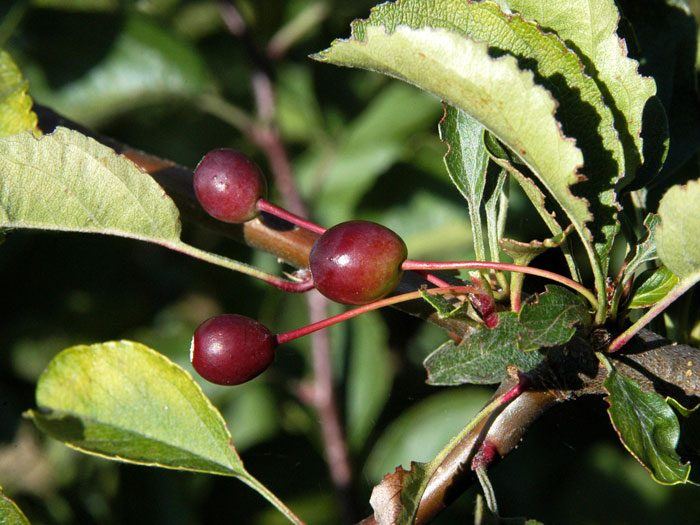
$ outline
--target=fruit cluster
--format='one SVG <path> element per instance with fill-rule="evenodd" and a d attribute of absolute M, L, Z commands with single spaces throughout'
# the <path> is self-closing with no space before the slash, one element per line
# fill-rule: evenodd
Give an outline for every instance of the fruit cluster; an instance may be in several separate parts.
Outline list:
<path fill-rule="evenodd" d="M 274 334 L 258 321 L 239 315 L 221 315 L 205 321 L 195 330 L 191 350 L 191 361 L 196 371 L 208 381 L 223 385 L 234 385 L 246 382 L 266 370 L 272 362 L 278 345 L 375 309 L 422 297 L 421 293 L 432 295 L 449 295 L 468 298 L 473 317 L 492 329 L 498 321 L 492 283 L 484 284 L 482 278 L 472 278 L 472 284 L 452 285 L 429 272 L 439 270 L 473 269 L 478 270 L 506 270 L 545 276 L 577 289 L 580 285 L 545 271 L 510 264 L 478 261 L 426 262 L 407 260 L 407 245 L 395 232 L 377 223 L 357 220 L 342 223 L 327 229 L 274 205 L 265 199 L 267 186 L 260 167 L 242 153 L 228 149 L 217 149 L 206 154 L 194 172 L 194 192 L 203 209 L 214 218 L 229 223 L 242 223 L 256 218 L 263 211 L 319 235 L 312 248 L 309 261 L 310 282 L 297 282 L 280 280 L 267 282 L 284 290 L 302 292 L 314 288 L 333 301 L 358 307 L 328 319 L 282 334 Z M 385 298 L 396 289 L 405 270 L 418 271 L 433 288 Z"/>
<path fill-rule="evenodd" d="M 265 200 L 267 184 L 259 167 L 244 154 L 230 149 L 218 149 L 207 153 L 196 168 L 193 181 L 195 194 L 203 209 L 214 218 L 229 223 L 242 223 L 255 218 L 262 211 L 270 212 L 317 232 L 323 232 L 314 245 L 310 257 L 310 271 L 315 289 L 330 299 L 344 304 L 363 305 L 376 301 L 393 291 L 401 279 L 403 263 L 407 256 L 407 248 L 402 239 L 389 228 L 367 221 L 351 221 L 337 225 L 326 231 L 274 206 Z M 270 365 L 279 339 L 259 322 L 239 315 L 222 315 L 205 321 L 196 330 L 192 341 L 191 360 L 196 371 L 204 378 L 214 383 L 228 385 L 240 384 L 258 375 Z"/>

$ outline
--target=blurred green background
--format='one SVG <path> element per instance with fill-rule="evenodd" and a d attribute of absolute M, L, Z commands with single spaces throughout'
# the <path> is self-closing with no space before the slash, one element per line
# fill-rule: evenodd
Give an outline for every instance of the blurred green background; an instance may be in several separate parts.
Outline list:
<path fill-rule="evenodd" d="M 153 246 L 107 237 L 14 232 L 0 248 L 0 274 L 3 280 L 0 325 L 0 483 L 36 524 L 126 524 L 283 523 L 283 518 L 243 484 L 232 480 L 118 464 L 81 455 L 45 438 L 20 416 L 32 405 L 35 380 L 53 355 L 68 345 L 127 338 L 146 343 L 190 370 L 188 351 L 193 328 L 216 313 L 234 312 L 256 317 L 280 331 L 306 323 L 305 301 L 264 287 L 248 279 Z M 141 149 L 192 167 L 209 148 L 236 147 L 251 155 L 266 169 L 264 157 L 227 122 L 226 101 L 253 113 L 249 59 L 242 45 L 225 30 L 216 2 L 171 0 L 2 0 L 0 10 L 0 41 L 22 66 L 36 101 L 104 134 Z M 317 64 L 306 56 L 348 33 L 350 20 L 367 14 L 372 1 L 266 0 L 238 3 L 259 44 L 283 41 L 293 19 L 307 21 L 291 49 L 274 63 L 279 125 L 292 157 L 299 187 L 318 221 L 327 224 L 358 217 L 380 221 L 404 236 L 412 258 L 466 258 L 472 254 L 466 207 L 446 176 L 436 126 L 441 113 L 440 102 L 410 87 L 373 74 Z M 389 311 L 364 317 L 332 330 L 336 383 L 354 465 L 357 518 L 370 514 L 369 493 L 382 475 L 411 460 L 429 460 L 487 400 L 489 389 L 474 387 L 446 389 L 425 386 L 421 360 L 445 339 L 441 331 L 397 312 Z M 594 399 L 555 408 L 537 424 L 520 448 L 494 470 L 493 481 L 503 515 L 527 515 L 549 524 L 700 523 L 700 493 L 696 487 L 658 487 L 621 447 L 607 421 L 602 400 Z M 273 368 L 254 382 L 233 389 L 201 384 L 224 415 L 248 469 L 312 524 L 336 524 L 341 519 L 324 462 L 315 414 L 297 400 L 295 389 L 310 375 L 308 340 L 299 340 L 280 353 Z M 186 223 L 185 239 L 204 248 L 274 270 L 275 260 Z M 696 31 L 690 16 L 674 6 L 665 21 L 673 42 L 690 62 L 690 79 L 695 82 Z M 547 235 L 514 187 L 507 235 L 526 240 Z M 469 523 L 475 492 L 466 493 L 437 523 Z M 697 158 L 680 154 L 668 180 L 697 176 Z M 676 66 L 670 88 L 660 82 L 669 109 L 679 83 Z M 651 41 L 657 34 L 640 26 L 638 33 Z M 689 338 L 692 318 L 677 335 Z M 661 61 L 648 58 L 649 73 Z"/>

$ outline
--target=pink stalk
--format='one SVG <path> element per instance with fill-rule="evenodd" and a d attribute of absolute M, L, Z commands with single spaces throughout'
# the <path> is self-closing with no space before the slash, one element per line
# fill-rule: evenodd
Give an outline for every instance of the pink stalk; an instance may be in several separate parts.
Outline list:
<path fill-rule="evenodd" d="M 507 263 L 497 262 L 473 261 L 447 261 L 443 262 L 435 261 L 424 261 L 406 260 L 401 267 L 405 270 L 425 271 L 468 269 L 481 270 L 497 270 L 515 272 L 543 277 L 562 284 L 575 290 L 588 299 L 593 307 L 597 309 L 598 303 L 594 294 L 584 286 L 579 283 L 557 273 L 537 268 Z"/>
<path fill-rule="evenodd" d="M 448 287 L 452 286 L 451 284 L 445 281 L 437 276 L 426 271 L 419 271 L 415 272 L 418 273 L 424 277 L 427 281 L 433 284 L 439 288 Z"/>
<path fill-rule="evenodd" d="M 288 211 L 269 202 L 264 199 L 259 199 L 257 203 L 257 209 L 262 212 L 268 213 L 306 230 L 322 235 L 326 230 L 325 228 Z"/>
<path fill-rule="evenodd" d="M 434 295 L 444 295 L 458 293 L 479 293 L 475 287 L 465 285 L 463 286 L 451 286 L 407 293 L 383 299 L 342 313 L 297 329 L 286 332 L 276 335 L 277 344 L 282 344 L 336 324 L 351 319 L 367 312 L 400 303 L 421 298 L 423 293 Z"/>

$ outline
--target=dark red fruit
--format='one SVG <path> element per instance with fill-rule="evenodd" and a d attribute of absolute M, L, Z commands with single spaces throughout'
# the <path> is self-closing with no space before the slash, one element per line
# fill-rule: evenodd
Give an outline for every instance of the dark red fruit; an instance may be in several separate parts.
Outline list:
<path fill-rule="evenodd" d="M 257 321 L 244 316 L 228 314 L 211 318 L 201 324 L 195 331 L 192 343 L 190 359 L 197 373 L 210 382 L 222 385 L 235 385 L 247 382 L 266 370 L 274 360 L 276 344 L 275 336 L 263 325 Z"/>
<path fill-rule="evenodd" d="M 358 220 L 339 224 L 331 228 L 318 238 L 313 247 L 310 256 L 310 268 L 316 288 L 324 295 L 334 301 L 346 304 L 360 305 L 372 302 L 383 297 L 395 289 L 402 275 L 401 265 L 407 258 L 407 248 L 402 239 L 390 229 L 372 222 Z"/>
<path fill-rule="evenodd" d="M 252 219 L 257 216 L 258 212 L 256 205 L 259 199 L 264 197 L 266 193 L 266 184 L 264 176 L 258 166 L 244 154 L 230 149 L 217 149 L 206 154 L 200 162 L 194 172 L 194 189 L 197 199 L 208 214 L 221 221 L 231 223 L 242 223 Z"/>

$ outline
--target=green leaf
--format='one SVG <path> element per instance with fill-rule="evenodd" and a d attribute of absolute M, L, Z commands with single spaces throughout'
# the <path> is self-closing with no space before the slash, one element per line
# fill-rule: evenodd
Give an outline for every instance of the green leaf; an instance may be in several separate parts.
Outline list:
<path fill-rule="evenodd" d="M 682 280 L 697 281 L 700 277 L 700 222 L 697 206 L 700 201 L 700 179 L 688 182 L 685 186 L 677 185 L 669 189 L 661 200 L 658 211 L 662 222 L 657 228 L 657 248 L 660 259 L 668 268 Z"/>
<path fill-rule="evenodd" d="M 518 314 L 511 312 L 498 313 L 499 324 L 494 328 L 479 327 L 467 335 L 459 345 L 450 341 L 445 343 L 426 358 L 424 365 L 428 373 L 428 383 L 435 385 L 454 385 L 467 383 L 486 384 L 499 383 L 506 375 L 508 366 L 514 366 L 523 371 L 528 372 L 537 367 L 545 358 L 543 354 L 534 350 L 562 345 L 568 342 L 576 332 L 575 325 L 588 326 L 592 320 L 586 302 L 578 295 L 558 286 L 548 285 L 545 292 L 539 295 L 534 301 L 526 303 Z"/>
<path fill-rule="evenodd" d="M 316 59 L 346 66 L 362 67 L 402 79 L 435 94 L 475 118 L 521 158 L 541 180 L 566 213 L 584 241 L 597 276 L 599 294 L 613 238 L 619 227 L 615 217 L 617 209 L 613 187 L 623 168 L 622 148 L 614 129 L 612 113 L 603 103 L 600 91 L 593 79 L 584 75 L 580 59 L 553 34 L 545 34 L 534 24 L 504 14 L 491 2 L 472 3 L 455 0 L 405 0 L 376 7 L 368 20 L 353 22 L 351 39 L 335 41 L 330 48 L 316 55 Z M 574 195 L 570 187 L 578 181 L 585 156 L 588 181 L 578 185 L 575 189 L 596 207 L 596 254 L 592 247 L 593 237 L 584 224 L 592 219 L 586 200 Z M 536 67 L 535 78 L 557 94 L 560 105 L 558 109 L 550 93 L 536 86 L 532 77 L 518 68 L 526 66 Z M 556 118 L 561 120 L 565 135 L 575 137 L 584 154 L 563 135 Z M 499 59 L 491 58 L 488 45 L 507 54 Z M 520 61 L 513 61 L 509 54 L 515 55 Z"/>
<path fill-rule="evenodd" d="M 492 193 L 487 200 L 485 207 L 487 223 L 487 228 L 491 260 L 496 262 L 500 261 L 500 256 L 499 243 L 504 234 L 505 230 L 508 209 L 509 187 L 507 183 L 508 179 L 506 170 L 502 169 L 498 176 L 497 180 Z"/>
<path fill-rule="evenodd" d="M 617 35 L 620 16 L 614 0 L 573 0 L 549 2 L 544 9 L 540 0 L 497 0 L 499 4 L 507 6 L 539 24 L 546 29 L 554 31 L 573 49 L 582 57 L 586 73 L 594 78 L 602 87 L 601 91 L 605 101 L 613 110 L 616 127 L 625 150 L 625 180 L 630 181 L 641 164 L 643 149 L 641 134 L 645 108 L 657 91 L 653 78 L 639 75 L 639 62 L 628 57 L 627 46 Z M 658 134 L 655 141 L 663 143 L 668 138 Z M 645 159 L 647 163 L 660 164 L 657 159 Z M 662 112 L 656 119 L 665 121 L 665 116 Z M 656 156 L 663 153 L 659 149 Z M 651 151 L 651 146 L 644 145 Z"/>
<path fill-rule="evenodd" d="M 393 361 L 388 345 L 388 334 L 382 319 L 375 311 L 352 320 L 350 326 L 352 339 L 350 352 L 346 391 L 346 413 L 349 445 L 355 450 L 359 450 L 363 447 L 390 395 L 393 378 Z"/>
<path fill-rule="evenodd" d="M 545 292 L 537 296 L 535 300 L 524 304 L 519 315 L 519 321 L 521 325 L 521 332 L 518 337 L 519 350 L 528 351 L 536 350 L 543 347 L 553 347 L 567 343 L 575 335 L 575 325 L 588 326 L 591 322 L 591 316 L 588 310 L 588 304 L 581 296 L 562 287 L 548 284 Z"/>
<path fill-rule="evenodd" d="M 463 111 L 451 106 L 444 105 L 445 112 L 439 126 L 440 138 L 447 145 L 448 149 L 444 157 L 445 166 L 452 181 L 466 200 L 468 204 L 472 234 L 477 260 L 486 260 L 480 211 L 486 182 L 486 173 L 489 162 L 489 156 L 483 141 L 484 128 L 480 123 Z"/>
<path fill-rule="evenodd" d="M 653 261 L 657 259 L 657 250 L 656 229 L 660 222 L 660 218 L 658 214 L 649 213 L 644 221 L 646 232 L 645 236 L 639 244 L 638 244 L 631 253 L 631 257 L 625 269 L 623 281 L 633 276 L 640 267 L 645 264 Z"/>
<path fill-rule="evenodd" d="M 392 83 L 381 91 L 364 111 L 348 125 L 340 137 L 330 143 L 322 142 L 296 162 L 295 169 L 302 191 L 314 205 L 315 213 L 321 223 L 333 224 L 353 218 L 355 208 L 363 196 L 386 170 L 410 152 L 410 147 L 407 143 L 417 132 L 422 131 L 439 116 L 439 105 L 431 96 L 398 83 Z"/>
<path fill-rule="evenodd" d="M 37 115 L 32 111 L 33 102 L 28 93 L 29 85 L 10 55 L 0 48 L 0 138 L 16 134 L 28 130 L 33 131 L 37 129 Z"/>
<path fill-rule="evenodd" d="M 609 404 L 608 412 L 612 423 L 625 447 L 650 473 L 653 479 L 662 484 L 672 485 L 687 482 L 690 472 L 690 464 L 681 464 L 679 456 L 675 450 L 680 436 L 680 429 L 678 419 L 663 397 L 654 392 L 644 392 L 635 381 L 621 374 L 615 368 L 609 368 L 609 374 L 603 386 L 609 394 L 606 399 Z"/>
<path fill-rule="evenodd" d="M 648 2 L 637 2 L 633 0 L 620 0 L 619 4 L 623 12 L 627 25 L 632 26 L 626 31 L 633 35 L 628 40 L 635 45 L 644 73 L 654 77 L 658 90 L 658 96 L 668 117 L 668 131 L 670 135 L 670 149 L 659 179 L 664 181 L 687 162 L 697 152 L 700 145 L 700 98 L 698 94 L 697 75 L 695 67 L 697 56 L 697 21 L 687 10 L 677 8 L 677 2 L 658 1 Z M 654 122 L 653 116 L 644 115 L 645 125 L 645 157 L 646 149 L 647 120 Z M 656 113 L 662 113 L 661 109 L 650 108 Z M 649 174 L 644 174 L 646 179 L 650 179 Z"/>
<path fill-rule="evenodd" d="M 205 64 L 194 48 L 188 43 L 175 37 L 156 24 L 141 16 L 135 15 L 130 17 L 106 56 L 83 76 L 52 91 L 45 83 L 33 82 L 33 91 L 38 99 L 58 112 L 87 126 L 97 126 L 124 112 L 155 104 L 195 98 L 211 86 Z"/>
<path fill-rule="evenodd" d="M 372 484 L 380 481 L 387 472 L 391 472 L 396 466 L 403 465 L 408 467 L 412 461 L 427 463 L 438 454 L 445 444 L 463 428 L 466 422 L 471 420 L 488 400 L 490 395 L 489 390 L 481 387 L 463 387 L 449 389 L 434 393 L 416 402 L 406 409 L 391 422 L 378 438 L 371 451 L 364 466 L 363 473 Z"/>
<path fill-rule="evenodd" d="M 186 372 L 157 352 L 137 343 L 123 341 L 68 348 L 57 355 L 39 378 L 36 393 L 37 410 L 28 412 L 38 427 L 53 437 L 81 451 L 112 459 L 141 464 L 231 476 L 244 476 L 243 465 L 231 443 L 230 435 L 220 414 L 203 394 L 200 388 Z"/>
<path fill-rule="evenodd" d="M 652 306 L 666 296 L 679 282 L 679 278 L 663 265 L 659 269 L 647 271 L 638 278 L 639 284 L 635 284 L 635 289 L 632 295 L 628 308 L 632 309 L 647 308 Z"/>
<path fill-rule="evenodd" d="M 36 391 L 37 409 L 27 413 L 37 426 L 52 437 L 79 451 L 109 459 L 143 465 L 237 477 L 259 492 L 293 521 L 294 517 L 275 496 L 247 472 L 231 441 L 231 436 L 222 417 L 189 374 L 161 354 L 141 344 L 128 341 L 120 341 L 70 347 L 58 354 L 50 363 L 39 379 Z"/>
<path fill-rule="evenodd" d="M 134 164 L 111 149 L 75 131 L 59 127 L 54 133 L 37 138 L 27 133 L 0 140 L 0 171 L 4 175 L 0 180 L 0 228 L 26 228 L 111 234 L 164 244 L 179 240 L 180 231 L 179 214 L 176 206 L 157 183 Z"/>
<path fill-rule="evenodd" d="M 468 302 L 456 302 L 448 300 L 444 295 L 428 294 L 425 290 L 420 290 L 423 299 L 427 302 L 434 308 L 440 319 L 448 319 L 466 315 L 466 310 L 469 304 Z"/>
<path fill-rule="evenodd" d="M 0 490 L 0 525 L 30 525 L 29 521 L 18 506 Z"/>
<path fill-rule="evenodd" d="M 402 237 L 406 243 L 410 254 L 415 258 L 448 259 L 462 258 L 474 251 L 470 236 L 465 226 L 465 214 L 463 208 L 455 201 L 431 191 L 419 189 L 407 200 L 402 200 L 391 206 L 384 205 L 380 213 L 367 217 L 389 227 Z"/>
<path fill-rule="evenodd" d="M 498 141 L 492 134 L 487 132 L 485 135 L 485 144 L 493 161 L 513 176 L 520 186 L 547 227 L 555 237 L 560 235 L 564 232 L 554 213 L 549 211 L 544 194 L 534 181 L 514 165 L 512 155 L 503 148 Z M 572 254 L 568 243 L 564 243 L 561 247 L 571 274 L 574 279 L 580 281 L 580 273 L 576 262 Z"/>
<path fill-rule="evenodd" d="M 546 239 L 541 241 L 535 240 L 526 243 L 507 238 L 503 238 L 499 242 L 501 249 L 512 258 L 515 264 L 527 266 L 534 258 L 543 253 L 548 249 L 560 247 L 572 229 L 568 229 L 555 237 Z"/>
<path fill-rule="evenodd" d="M 469 335 L 458 345 L 451 341 L 445 343 L 428 356 L 424 362 L 428 375 L 427 382 L 432 385 L 488 384 L 498 383 L 507 375 L 507 366 L 514 366 L 527 373 L 535 368 L 545 359 L 540 352 L 524 352 L 519 349 L 517 341 L 523 332 L 516 313 L 510 312 L 498 313 L 499 323 L 495 329 L 479 328 Z"/>
<path fill-rule="evenodd" d="M 679 402 L 675 399 L 671 397 L 667 397 L 666 402 L 679 413 L 686 418 L 690 417 L 700 408 L 700 404 L 699 404 L 692 408 L 686 408 Z"/>
<path fill-rule="evenodd" d="M 32 5 L 39 8 L 43 8 L 58 9 L 70 11 L 99 12 L 108 12 L 117 10 L 119 7 L 119 0 L 31 0 Z"/>
<path fill-rule="evenodd" d="M 0 180 L 0 229 L 20 228 L 107 234 L 156 243 L 195 258 L 268 281 L 271 276 L 256 268 L 185 244 L 179 238 L 181 229 L 178 210 L 174 203 L 153 178 L 129 160 L 91 138 L 74 131 L 59 127 L 54 133 L 37 138 L 28 132 L 0 140 L 0 172 L 4 175 Z"/>

